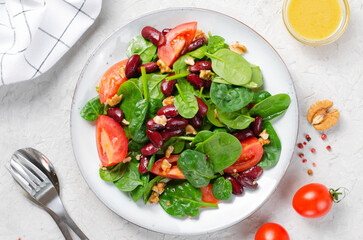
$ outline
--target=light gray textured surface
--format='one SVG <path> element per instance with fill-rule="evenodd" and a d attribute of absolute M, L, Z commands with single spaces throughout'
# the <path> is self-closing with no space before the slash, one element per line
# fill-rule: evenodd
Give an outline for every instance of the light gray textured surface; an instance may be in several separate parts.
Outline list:
<path fill-rule="evenodd" d="M 303 45 L 292 38 L 284 27 L 281 15 L 282 2 L 264 0 L 258 1 L 194 1 L 190 0 L 176 1 L 160 1 L 152 0 L 128 1 L 105 0 L 100 16 L 74 47 L 60 60 L 58 64 L 38 79 L 14 85 L 0 87 L 0 150 L 1 154 L 0 163 L 0 239 L 64 239 L 49 214 L 34 205 L 23 196 L 14 183 L 4 166 L 16 149 L 31 146 L 45 153 L 55 166 L 61 183 L 62 198 L 68 211 L 80 228 L 92 239 L 252 239 L 259 226 L 268 221 L 277 222 L 286 228 L 292 239 L 363 239 L 361 224 L 363 220 L 363 198 L 361 192 L 363 185 L 363 146 L 362 124 L 363 112 L 363 3 L 358 0 L 350 0 L 351 19 L 345 34 L 336 42 L 327 46 L 316 48 Z M 80 174 L 72 152 L 69 131 L 69 115 L 74 88 L 82 68 L 93 50 L 116 29 L 142 13 L 173 6 L 183 6 L 207 8 L 225 13 L 245 23 L 254 29 L 273 45 L 287 64 L 294 80 L 300 104 L 301 118 L 299 141 L 304 141 L 304 134 L 308 133 L 313 138 L 303 150 L 309 162 L 303 164 L 296 153 L 288 170 L 280 185 L 269 201 L 251 217 L 230 228 L 213 234 L 187 238 L 156 233 L 142 229 L 124 220 L 105 207 L 90 190 Z M 296 214 L 291 205 L 292 196 L 299 187 L 310 182 L 319 182 L 335 188 L 343 185 L 352 191 L 344 201 L 334 206 L 328 215 L 319 219 L 305 219 Z M 331 99 L 342 114 L 337 126 L 327 132 L 328 138 L 324 142 L 320 138 L 320 134 L 307 124 L 306 113 L 310 105 L 320 99 Z M 309 167 L 314 170 L 314 176 L 307 176 L 306 171 Z M 325 148 L 328 144 L 332 146 L 332 151 L 328 152 Z M 314 154 L 309 151 L 312 146 L 318 151 Z M 312 162 L 316 162 L 317 167 L 312 167 Z"/>

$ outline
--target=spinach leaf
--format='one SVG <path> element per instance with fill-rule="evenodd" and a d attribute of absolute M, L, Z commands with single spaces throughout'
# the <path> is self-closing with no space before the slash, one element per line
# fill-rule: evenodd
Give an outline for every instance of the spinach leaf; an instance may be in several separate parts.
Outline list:
<path fill-rule="evenodd" d="M 157 47 L 150 42 L 145 39 L 140 35 L 135 37 L 130 41 L 130 42 L 127 48 L 126 53 L 126 54 L 128 58 L 135 54 L 139 54 L 142 61 L 142 64 L 149 62 L 152 60 L 157 50 Z"/>
<path fill-rule="evenodd" d="M 177 84 L 176 85 L 177 88 L 179 93 L 175 98 L 174 100 L 174 104 L 180 115 L 185 118 L 192 118 L 197 114 L 199 107 L 198 109 L 198 104 L 194 94 L 194 87 L 185 79 L 179 79 Z"/>
<path fill-rule="evenodd" d="M 117 164 L 112 166 L 107 167 L 106 170 L 104 170 L 100 168 L 99 170 L 99 174 L 102 180 L 103 179 L 105 181 L 112 182 L 116 181 L 122 177 L 126 169 L 126 165 L 123 163 L 121 162 Z"/>
<path fill-rule="evenodd" d="M 191 144 L 192 147 L 196 146 L 197 144 L 202 142 L 206 140 L 215 134 L 215 133 L 212 132 L 207 130 L 203 130 L 197 133 L 197 134 L 192 141 Z"/>
<path fill-rule="evenodd" d="M 209 33 L 209 38 L 207 46 L 207 52 L 213 54 L 219 50 L 224 48 L 228 48 L 228 46 L 229 45 L 225 44 L 225 39 L 223 37 L 216 35 L 212 36 L 210 32 Z"/>
<path fill-rule="evenodd" d="M 208 185 L 211 179 L 215 178 L 214 177 L 213 167 L 210 162 L 206 161 L 206 155 L 200 152 L 192 150 L 185 150 L 179 155 L 177 163 L 178 168 L 180 169 L 187 180 L 195 187 L 203 187 Z"/>
<path fill-rule="evenodd" d="M 146 119 L 148 111 L 149 103 L 150 102 L 145 99 L 143 99 L 136 104 L 132 117 L 132 121 L 130 122 L 129 129 L 131 137 L 133 140 L 139 143 L 143 143 L 147 141 L 149 139 L 146 135 L 146 129 L 147 131 L 146 124 L 143 123 L 147 120 Z"/>
<path fill-rule="evenodd" d="M 263 90 L 259 91 L 254 92 L 254 96 L 251 102 L 252 103 L 258 103 L 267 98 L 271 96 L 272 95 L 268 92 Z"/>
<path fill-rule="evenodd" d="M 203 120 L 203 124 L 201 130 L 210 130 L 213 126 L 213 124 L 209 121 L 207 117 L 204 117 Z"/>
<path fill-rule="evenodd" d="M 226 112 L 218 108 L 217 107 L 217 112 L 220 120 L 225 124 L 230 127 L 236 129 L 244 129 L 248 127 L 254 120 L 255 119 L 247 115 L 239 113 L 238 111 L 234 112 Z"/>
<path fill-rule="evenodd" d="M 92 121 L 97 120 L 97 119 L 99 115 L 103 115 L 104 111 L 104 104 L 101 104 L 99 96 L 96 96 L 87 102 L 85 106 L 82 109 L 80 113 L 81 117 L 85 119 L 85 120 Z"/>
<path fill-rule="evenodd" d="M 207 53 L 205 54 L 212 59 L 212 68 L 214 72 L 228 82 L 235 85 L 242 86 L 250 82 L 251 81 L 252 71 L 249 63 L 240 55 L 228 49 L 222 49 L 213 54 Z"/>
<path fill-rule="evenodd" d="M 128 140 L 129 139 L 131 138 L 129 131 L 129 127 L 125 125 L 121 127 L 124 129 L 125 134 Z"/>
<path fill-rule="evenodd" d="M 143 201 L 144 199 L 144 204 L 146 204 L 151 194 L 152 188 L 153 186 L 162 180 L 161 176 L 156 176 L 156 177 L 149 181 L 149 182 L 144 190 L 144 194 Z"/>
<path fill-rule="evenodd" d="M 156 153 L 159 154 L 165 154 L 165 152 L 169 146 L 173 146 L 174 148 L 173 154 L 177 154 L 183 151 L 183 150 L 185 146 L 185 141 L 174 137 L 173 137 L 165 141 L 163 147 Z"/>
<path fill-rule="evenodd" d="M 197 49 L 193 51 L 188 53 L 189 55 L 198 59 L 202 59 L 205 55 L 205 52 L 207 52 L 207 47 L 208 46 L 204 45 L 202 46 Z"/>
<path fill-rule="evenodd" d="M 134 200 L 132 201 L 137 202 L 142 196 L 143 195 L 149 181 L 149 174 L 143 174 L 145 175 L 141 175 L 141 180 L 143 183 L 143 185 L 140 185 L 135 188 L 135 189 L 130 192 L 129 191 L 130 197 Z"/>
<path fill-rule="evenodd" d="M 207 115 L 206 115 L 208 120 L 215 126 L 218 127 L 224 127 L 225 125 L 218 119 L 216 113 L 217 115 L 216 105 L 210 100 L 207 101 L 208 108 Z"/>
<path fill-rule="evenodd" d="M 159 99 L 155 99 L 151 98 L 149 103 L 148 118 L 149 119 L 155 117 L 157 115 L 157 111 L 162 107 L 163 107 L 162 102 L 163 101 Z"/>
<path fill-rule="evenodd" d="M 164 192 L 160 197 L 160 201 L 159 202 L 162 208 L 169 214 L 173 216 L 180 217 L 184 217 L 188 215 L 193 217 L 198 215 L 200 207 L 218 207 L 218 204 L 207 203 L 202 201 L 202 193 L 200 189 L 192 186 L 189 182 L 185 181 L 179 181 L 175 180 L 169 182 L 166 186 Z"/>
<path fill-rule="evenodd" d="M 144 147 L 145 144 L 136 142 L 137 141 L 131 140 L 130 140 L 128 144 L 128 152 L 140 152 L 141 148 Z"/>
<path fill-rule="evenodd" d="M 263 84 L 263 76 L 261 71 L 259 67 L 260 66 L 257 66 L 251 65 L 251 69 L 252 73 L 251 80 L 250 82 L 244 85 L 243 86 L 247 88 L 258 88 L 262 86 Z"/>
<path fill-rule="evenodd" d="M 148 86 L 150 97 L 151 98 L 162 100 L 166 97 L 165 96 L 161 91 L 161 86 L 162 80 L 168 75 L 156 74 L 147 74 L 147 78 Z"/>
<path fill-rule="evenodd" d="M 136 85 L 140 90 L 143 95 L 143 91 L 142 78 L 132 78 L 126 81 L 128 82 L 132 82 L 136 84 Z"/>
<path fill-rule="evenodd" d="M 149 172 L 152 168 L 153 164 L 154 165 L 156 158 L 155 154 L 151 156 L 153 157 L 150 158 L 150 160 L 148 164 L 147 171 Z"/>
<path fill-rule="evenodd" d="M 212 187 L 212 193 L 215 198 L 221 200 L 227 200 L 230 198 L 232 191 L 232 186 L 231 182 L 223 177 L 219 177 L 214 183 Z"/>
<path fill-rule="evenodd" d="M 142 185 L 143 185 L 143 181 L 141 181 L 140 176 L 140 174 L 138 170 L 138 166 L 137 164 L 133 162 L 129 162 L 128 164 L 127 162 L 127 167 L 125 172 L 123 176 L 118 180 L 114 182 L 114 184 L 119 190 L 128 192 L 134 190 L 137 186 Z"/>
<path fill-rule="evenodd" d="M 225 128 L 215 128 L 213 131 L 213 133 L 222 132 L 227 132 L 227 129 Z"/>
<path fill-rule="evenodd" d="M 249 112 L 252 116 L 256 116 L 259 115 L 265 120 L 270 120 L 282 114 L 286 111 L 289 106 L 291 102 L 289 95 L 285 94 L 278 94 L 269 97 L 258 103 L 253 107 L 251 108 Z"/>
<path fill-rule="evenodd" d="M 263 156 L 261 160 L 257 165 L 263 168 L 267 168 L 275 166 L 279 160 L 281 152 L 281 143 L 279 138 L 272 125 L 269 121 L 264 120 L 262 124 L 262 129 L 266 129 L 266 130 L 269 135 L 270 144 L 266 145 L 263 146 L 264 151 Z"/>
<path fill-rule="evenodd" d="M 218 76 L 217 76 L 213 78 L 212 81 L 213 82 L 226 84 L 230 84 L 230 83 L 226 81 L 222 78 Z"/>
<path fill-rule="evenodd" d="M 203 142 L 196 147 L 195 150 L 203 153 L 207 155 L 214 168 L 214 172 L 217 173 L 230 166 L 238 159 L 242 151 L 242 147 L 240 141 L 232 135 L 228 133 L 220 132 L 214 135 Z"/>
<path fill-rule="evenodd" d="M 191 55 L 187 54 L 180 57 L 175 61 L 173 65 L 173 69 L 176 75 L 177 74 L 186 73 L 188 70 L 189 65 L 187 64 L 186 64 L 185 60 L 187 60 L 190 56 Z"/>
<path fill-rule="evenodd" d="M 118 95 L 122 94 L 123 96 L 123 100 L 120 107 L 124 113 L 125 115 L 126 120 L 130 122 L 132 121 L 132 117 L 136 107 L 136 104 L 143 99 L 143 96 L 141 91 L 135 83 L 130 81 L 127 81 L 120 85 L 118 92 Z"/>
<path fill-rule="evenodd" d="M 211 86 L 210 92 L 211 94 L 211 98 L 218 108 L 224 111 L 229 112 L 233 112 L 238 110 L 247 105 L 252 99 L 254 94 L 251 90 L 244 87 L 241 87 L 224 84 L 213 82 Z"/>

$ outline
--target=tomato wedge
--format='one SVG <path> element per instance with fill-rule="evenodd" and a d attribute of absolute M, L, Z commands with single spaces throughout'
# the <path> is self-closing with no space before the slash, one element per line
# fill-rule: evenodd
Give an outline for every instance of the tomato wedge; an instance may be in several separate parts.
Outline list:
<path fill-rule="evenodd" d="M 158 55 L 159 59 L 163 60 L 167 65 L 171 67 L 172 65 L 180 55 L 180 54 L 184 48 L 188 47 L 193 40 L 197 29 L 197 22 L 190 22 L 179 25 L 168 32 L 165 36 L 166 40 L 165 44 L 158 48 Z"/>
<path fill-rule="evenodd" d="M 213 184 L 210 184 L 204 187 L 201 187 L 202 195 L 202 201 L 204 202 L 218 204 L 219 201 L 221 201 L 217 199 L 213 196 L 212 189 Z"/>
<path fill-rule="evenodd" d="M 104 115 L 98 117 L 96 124 L 96 141 L 98 153 L 100 159 L 103 166 L 111 166 L 116 164 L 124 160 L 127 154 L 128 146 L 128 140 L 122 126 L 113 119 Z"/>
<path fill-rule="evenodd" d="M 263 155 L 263 148 L 256 137 L 252 137 L 245 140 L 241 141 L 242 147 L 242 152 L 239 158 L 234 164 L 227 168 L 223 170 L 224 172 L 231 173 L 235 172 L 234 170 L 236 170 L 236 172 L 239 172 L 246 170 L 256 165 L 261 159 Z"/>
<path fill-rule="evenodd" d="M 99 94 L 101 103 L 106 103 L 107 99 L 111 99 L 117 92 L 121 84 L 127 80 L 127 78 L 121 75 L 121 68 L 125 66 L 128 60 L 129 59 L 125 59 L 115 64 L 108 69 L 103 75 L 99 84 Z"/>
<path fill-rule="evenodd" d="M 156 175 L 173 179 L 185 179 L 184 175 L 183 174 L 176 165 L 178 160 L 179 155 L 172 155 L 168 158 L 164 157 L 155 162 L 150 172 Z M 173 166 L 165 171 L 164 172 L 161 166 L 164 159 L 168 160 L 168 162 Z"/>

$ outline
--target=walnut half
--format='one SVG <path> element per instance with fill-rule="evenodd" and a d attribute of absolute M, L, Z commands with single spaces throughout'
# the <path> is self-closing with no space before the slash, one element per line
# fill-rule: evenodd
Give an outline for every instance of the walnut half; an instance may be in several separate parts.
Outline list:
<path fill-rule="evenodd" d="M 331 107 L 333 106 L 333 102 L 328 100 L 323 100 L 325 101 L 319 101 L 312 105 L 311 106 L 308 112 L 307 116 L 307 120 L 311 123 L 312 123 L 315 129 L 318 130 L 324 131 L 330 128 L 335 125 L 338 121 L 340 116 L 338 109 L 334 109 L 329 112 L 328 112 Z"/>

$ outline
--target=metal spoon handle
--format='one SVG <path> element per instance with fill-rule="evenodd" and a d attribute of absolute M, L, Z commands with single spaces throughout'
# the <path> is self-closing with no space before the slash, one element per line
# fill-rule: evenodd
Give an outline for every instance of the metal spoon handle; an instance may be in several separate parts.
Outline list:
<path fill-rule="evenodd" d="M 73 231 L 78 235 L 81 240 L 90 240 L 87 237 L 80 229 L 71 218 L 68 214 L 64 208 L 64 215 L 65 219 L 64 220 Z"/>
<path fill-rule="evenodd" d="M 61 220 L 54 212 L 50 211 L 47 210 L 47 211 L 54 220 L 58 226 L 60 230 L 65 238 L 65 240 L 73 240 L 66 224 L 66 223 Z"/>

